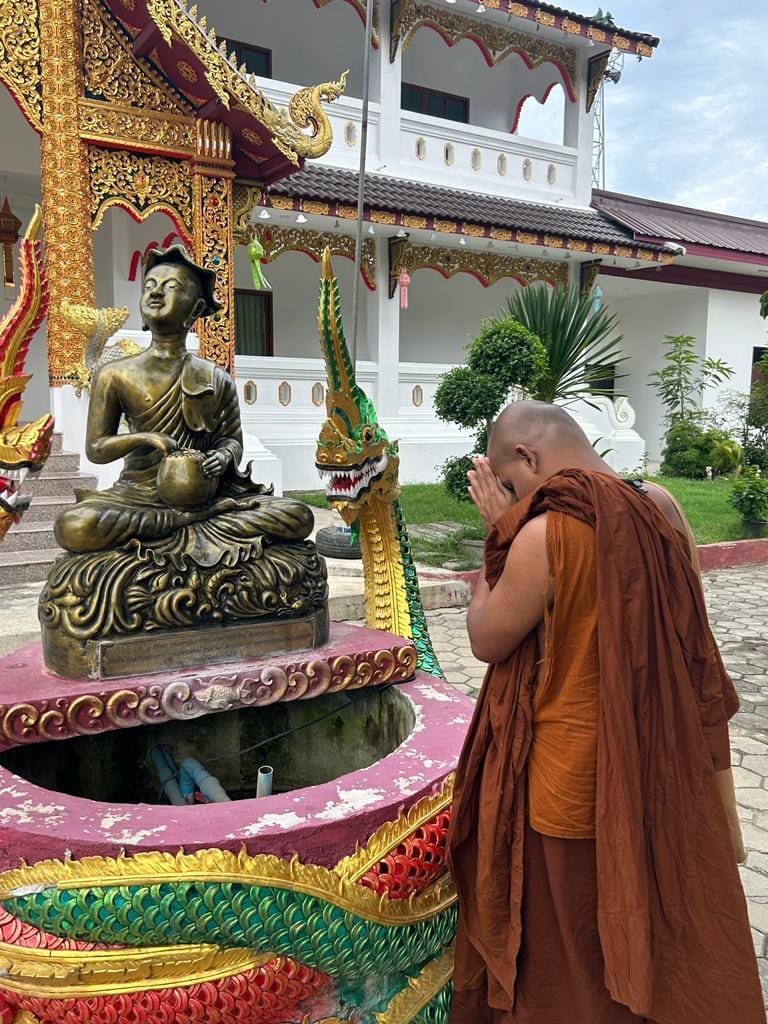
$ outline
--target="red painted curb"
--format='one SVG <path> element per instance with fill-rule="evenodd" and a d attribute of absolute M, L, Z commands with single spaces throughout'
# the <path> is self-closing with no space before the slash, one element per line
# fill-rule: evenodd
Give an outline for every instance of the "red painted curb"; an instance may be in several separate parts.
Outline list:
<path fill-rule="evenodd" d="M 709 570 L 755 564 L 768 564 L 768 539 L 752 539 L 739 541 L 721 542 L 699 546 L 698 551 L 702 570 Z"/>
<path fill-rule="evenodd" d="M 768 564 L 768 538 L 747 540 L 721 542 L 698 546 L 701 571 L 710 571 L 724 568 L 751 565 Z M 464 580 L 473 590 L 479 578 L 481 569 L 453 573 L 455 577 Z"/>

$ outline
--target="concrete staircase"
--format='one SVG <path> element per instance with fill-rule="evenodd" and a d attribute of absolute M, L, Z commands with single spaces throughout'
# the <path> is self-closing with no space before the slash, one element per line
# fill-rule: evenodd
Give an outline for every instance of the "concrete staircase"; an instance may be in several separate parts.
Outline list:
<path fill-rule="evenodd" d="M 32 502 L 19 524 L 12 526 L 0 546 L 0 585 L 44 581 L 51 563 L 62 553 L 56 543 L 53 533 L 53 523 L 59 512 L 75 502 L 74 488 L 96 488 L 96 477 L 79 474 L 79 455 L 66 453 L 62 449 L 61 435 L 55 433 L 50 456 L 41 472 L 33 477 L 27 477 L 21 491 L 32 496 Z"/>

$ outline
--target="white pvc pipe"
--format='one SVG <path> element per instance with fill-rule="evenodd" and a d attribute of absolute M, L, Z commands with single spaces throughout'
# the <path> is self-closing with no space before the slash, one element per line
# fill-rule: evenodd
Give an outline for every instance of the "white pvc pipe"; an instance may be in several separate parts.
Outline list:
<path fill-rule="evenodd" d="M 272 792 L 273 770 L 271 766 L 268 765 L 259 767 L 257 779 L 257 797 L 263 797 L 270 796 Z"/>

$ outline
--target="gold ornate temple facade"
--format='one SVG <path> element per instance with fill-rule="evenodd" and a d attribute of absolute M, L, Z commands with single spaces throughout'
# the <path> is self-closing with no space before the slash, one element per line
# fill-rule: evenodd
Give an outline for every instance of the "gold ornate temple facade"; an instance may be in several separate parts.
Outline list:
<path fill-rule="evenodd" d="M 110 206 L 121 206 L 140 222 L 159 210 L 168 215 L 182 240 L 219 274 L 222 311 L 200 334 L 201 353 L 230 370 L 234 365 L 233 281 L 230 272 L 233 242 L 233 183 L 237 172 L 260 185 L 278 179 L 328 150 L 333 136 L 320 102 L 343 92 L 343 81 L 297 92 L 286 112 L 276 109 L 254 85 L 252 77 L 201 18 L 172 0 L 113 0 L 42 0 L 29 4 L 0 3 L 0 77 L 41 139 L 41 177 L 47 261 L 52 290 L 48 338 L 49 379 L 54 386 L 71 381 L 82 351 L 82 337 L 61 315 L 62 299 L 93 306 L 95 301 L 92 235 Z"/>
<path fill-rule="evenodd" d="M 327 245 L 336 261 L 346 309 L 351 309 L 351 288 L 359 286 L 358 375 L 407 455 L 404 464 L 415 479 L 431 479 L 439 462 L 466 446 L 465 436 L 435 419 L 431 401 L 441 373 L 457 361 L 481 318 L 500 309 L 510 291 L 533 283 L 593 285 L 599 266 L 659 267 L 674 259 L 663 247 L 637 243 L 630 232 L 590 208 L 594 103 L 611 52 L 649 58 L 658 40 L 545 4 L 490 0 L 480 9 L 472 0 L 376 0 L 374 14 L 361 280 L 352 281 L 362 109 L 365 0 L 280 0 L 184 3 L 179 0 L 42 0 L 24 6 L 0 0 L 0 78 L 40 140 L 39 166 L 27 159 L 24 180 L 10 164 L 7 190 L 22 216 L 23 188 L 42 198 L 51 301 L 47 356 L 33 346 L 29 359 L 39 381 L 46 371 L 65 450 L 82 452 L 88 393 L 74 399 L 83 382 L 83 335 L 61 312 L 62 299 L 106 311 L 132 305 L 143 253 L 151 246 L 179 239 L 218 275 L 222 312 L 200 326 L 199 351 L 235 374 L 242 405 L 248 457 L 257 460 L 260 478 L 291 489 L 314 486 L 313 446 L 324 404 L 324 380 L 314 320 L 320 256 Z M 0 131 L 33 135 L 0 95 Z M 134 311 L 115 338 L 128 347 L 146 343 Z"/>

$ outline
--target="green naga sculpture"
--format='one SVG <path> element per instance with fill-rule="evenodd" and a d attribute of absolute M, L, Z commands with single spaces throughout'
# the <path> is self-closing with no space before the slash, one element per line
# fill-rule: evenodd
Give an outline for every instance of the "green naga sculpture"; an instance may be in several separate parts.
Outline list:
<path fill-rule="evenodd" d="M 339 285 L 331 266 L 330 250 L 323 253 L 318 322 L 319 335 L 325 361 L 328 383 L 326 398 L 327 417 L 318 440 L 316 462 L 329 502 L 359 536 L 365 576 L 366 625 L 412 639 L 418 652 L 418 667 L 427 673 L 444 677 L 430 640 L 407 530 L 400 503 L 398 442 L 390 440 L 379 423 L 373 403 L 357 383 L 343 331 Z"/>

